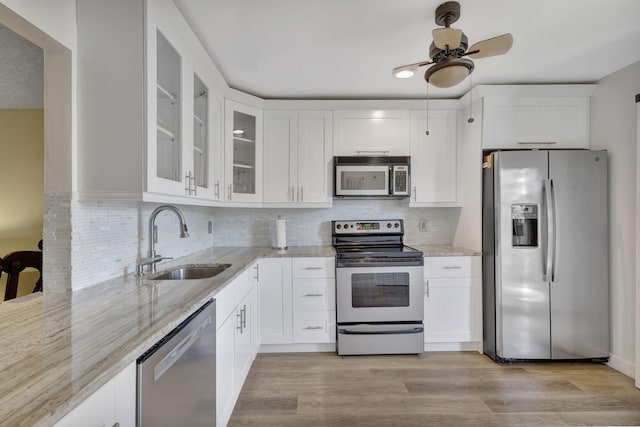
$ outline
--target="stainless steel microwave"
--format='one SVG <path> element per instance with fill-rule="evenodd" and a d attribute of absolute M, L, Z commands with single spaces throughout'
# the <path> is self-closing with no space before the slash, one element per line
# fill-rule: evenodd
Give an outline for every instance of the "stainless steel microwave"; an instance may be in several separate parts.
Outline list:
<path fill-rule="evenodd" d="M 335 197 L 368 197 L 373 196 L 382 197 L 386 196 L 393 197 L 408 197 L 410 193 L 410 157 L 406 156 L 373 157 L 355 156 L 336 156 L 334 160 Z"/>

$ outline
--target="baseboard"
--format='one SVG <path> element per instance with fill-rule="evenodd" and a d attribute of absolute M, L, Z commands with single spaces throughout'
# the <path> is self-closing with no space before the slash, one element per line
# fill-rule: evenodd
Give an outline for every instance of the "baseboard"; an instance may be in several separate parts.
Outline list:
<path fill-rule="evenodd" d="M 609 360 L 607 364 L 610 367 L 632 378 L 635 378 L 635 366 L 634 364 L 615 355 L 610 354 Z"/>
<path fill-rule="evenodd" d="M 321 344 L 263 344 L 260 346 L 259 353 L 281 353 L 304 352 L 336 352 L 336 343 L 323 343 Z"/>

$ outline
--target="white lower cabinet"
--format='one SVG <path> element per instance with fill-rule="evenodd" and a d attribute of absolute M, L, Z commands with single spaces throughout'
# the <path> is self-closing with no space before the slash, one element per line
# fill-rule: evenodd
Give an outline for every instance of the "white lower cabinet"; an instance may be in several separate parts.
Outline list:
<path fill-rule="evenodd" d="M 260 303 L 262 344 L 323 344 L 335 342 L 335 261 L 333 257 L 303 257 L 299 258 L 274 258 L 261 260 L 260 281 Z"/>
<path fill-rule="evenodd" d="M 445 256 L 443 257 L 425 257 L 425 265 L 424 269 L 425 283 L 424 309 L 425 313 L 425 343 L 458 343 L 482 341 L 482 301 L 481 256 L 467 256 L 455 257 Z"/>
<path fill-rule="evenodd" d="M 118 425 L 122 427 L 134 427 L 136 423 L 136 365 L 135 361 L 95 392 L 58 422 L 55 427 L 110 427 Z"/>
<path fill-rule="evenodd" d="M 217 326 L 216 341 L 216 398 L 217 426 L 225 426 L 229 420 L 238 397 L 256 354 L 257 345 L 253 341 L 257 335 L 253 332 L 257 325 L 257 289 L 253 264 L 219 293 L 216 298 L 216 322 Z"/>
<path fill-rule="evenodd" d="M 287 344 L 292 342 L 292 291 L 291 258 L 268 258 L 260 260 L 260 312 L 261 344 Z"/>
<path fill-rule="evenodd" d="M 335 259 L 324 257 L 311 257 L 309 258 L 296 258 L 292 259 L 293 293 L 293 343 L 335 343 L 336 324 L 335 301 Z"/>

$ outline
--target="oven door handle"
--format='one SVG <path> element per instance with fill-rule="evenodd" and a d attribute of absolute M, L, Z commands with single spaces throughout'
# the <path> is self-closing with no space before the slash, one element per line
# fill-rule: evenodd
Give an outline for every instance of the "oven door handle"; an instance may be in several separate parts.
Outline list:
<path fill-rule="evenodd" d="M 368 330 L 356 329 L 348 329 L 348 327 L 338 327 L 338 333 L 346 335 L 380 335 L 403 334 L 418 334 L 424 332 L 424 327 L 420 326 L 413 326 L 409 328 L 380 329 L 372 329 Z"/>

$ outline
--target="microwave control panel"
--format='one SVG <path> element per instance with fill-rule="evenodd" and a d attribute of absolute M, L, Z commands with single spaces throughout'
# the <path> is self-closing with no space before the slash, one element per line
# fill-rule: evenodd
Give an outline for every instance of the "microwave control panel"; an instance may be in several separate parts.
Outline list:
<path fill-rule="evenodd" d="M 409 195 L 409 165 L 396 165 L 392 167 L 392 186 L 391 195 Z"/>

